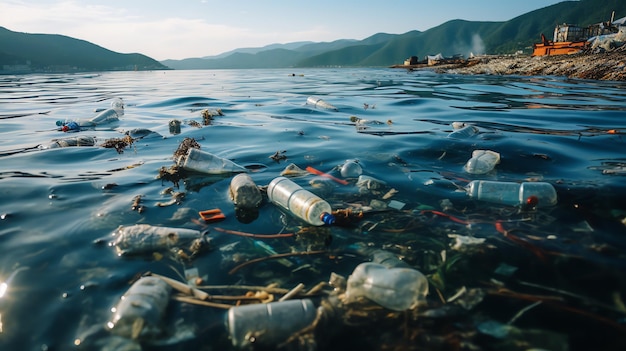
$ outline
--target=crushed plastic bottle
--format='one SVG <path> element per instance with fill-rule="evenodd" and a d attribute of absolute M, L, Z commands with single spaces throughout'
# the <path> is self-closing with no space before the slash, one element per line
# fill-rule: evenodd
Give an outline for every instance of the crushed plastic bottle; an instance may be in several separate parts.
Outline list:
<path fill-rule="evenodd" d="M 195 148 L 189 148 L 186 154 L 179 157 L 176 161 L 177 165 L 187 170 L 203 173 L 210 174 L 241 173 L 247 172 L 247 169 L 229 160 L 217 156 L 205 151 Z"/>
<path fill-rule="evenodd" d="M 462 126 L 460 129 L 456 129 L 452 132 L 448 134 L 448 138 L 462 139 L 469 138 L 475 135 L 479 132 L 478 128 L 470 124 L 462 124 Z M 454 129 L 455 125 L 453 122 L 453 127 Z"/>
<path fill-rule="evenodd" d="M 301 186 L 286 178 L 281 176 L 272 180 L 268 186 L 267 190 L 267 194 L 270 201 L 288 211 L 292 214 L 312 225 L 319 226 L 326 224 L 333 224 L 335 219 L 332 213 L 331 206 L 323 199 L 303 188 Z"/>
<path fill-rule="evenodd" d="M 247 173 L 242 173 L 235 176 L 231 181 L 229 188 L 229 196 L 235 205 L 240 208 L 255 208 L 259 206 L 262 200 L 262 197 L 259 189 L 251 177 Z"/>
<path fill-rule="evenodd" d="M 496 152 L 489 150 L 474 150 L 472 153 L 472 157 L 468 160 L 464 167 L 465 171 L 471 174 L 484 174 L 489 172 L 494 169 L 495 165 L 500 164 L 500 154 Z"/>
<path fill-rule="evenodd" d="M 242 349 L 247 349 L 252 346 L 262 348 L 272 348 L 284 341 L 294 333 L 310 325 L 316 318 L 317 310 L 310 298 L 300 300 L 290 300 L 274 302 L 263 304 L 254 304 L 231 307 L 228 311 L 226 322 L 231 341 L 234 347 Z"/>
<path fill-rule="evenodd" d="M 114 334 L 131 339 L 149 339 L 159 336 L 163 331 L 161 327 L 170 297 L 171 288 L 166 282 L 156 277 L 146 276 L 141 278 L 131 286 L 112 310 L 113 314 L 111 319 L 107 324 L 107 328 Z"/>
<path fill-rule="evenodd" d="M 403 267 L 389 268 L 382 264 L 371 262 L 367 262 L 358 265 L 347 280 L 346 299 L 350 301 L 355 298 L 364 297 L 386 308 L 396 311 L 402 311 L 416 307 L 420 302 L 424 301 L 428 291 L 428 279 L 420 272 L 411 268 Z"/>
<path fill-rule="evenodd" d="M 507 205 L 516 206 L 525 205 L 533 197 L 539 202 L 535 205 L 541 207 L 557 205 L 557 196 L 555 188 L 549 183 L 543 182 L 525 182 L 521 183 L 496 181 L 474 180 L 469 183 L 466 187 L 467 194 L 472 198 L 483 201 Z"/>
<path fill-rule="evenodd" d="M 115 240 L 109 244 L 115 248 L 119 256 L 130 255 L 165 251 L 176 247 L 181 249 L 183 244 L 192 247 L 196 250 L 208 247 L 210 241 L 203 232 L 190 229 L 153 226 L 146 224 L 139 224 L 128 226 L 119 226 L 114 232 Z"/>
<path fill-rule="evenodd" d="M 339 111 L 336 107 L 320 98 L 312 96 L 311 96 L 307 98 L 307 104 L 312 105 L 317 108 L 321 108 L 330 110 Z"/>

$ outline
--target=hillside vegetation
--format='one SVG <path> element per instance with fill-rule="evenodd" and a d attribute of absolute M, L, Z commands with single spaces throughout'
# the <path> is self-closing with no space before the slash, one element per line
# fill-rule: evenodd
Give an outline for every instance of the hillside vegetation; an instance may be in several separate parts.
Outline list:
<path fill-rule="evenodd" d="M 452 20 L 423 32 L 413 31 L 398 35 L 379 33 L 360 41 L 354 40 L 343 40 L 327 43 L 304 44 L 286 49 L 274 45 L 270 48 L 245 49 L 246 55 L 234 53 L 213 58 L 209 57 L 200 59 L 166 60 L 161 63 L 175 69 L 255 68 L 264 67 L 384 67 L 401 63 L 411 55 L 422 59 L 427 55 L 434 55 L 440 53 L 445 56 L 477 54 L 511 54 L 520 51 L 529 55 L 532 50 L 532 44 L 539 42 L 542 33 L 551 39 L 556 25 L 563 23 L 577 24 L 581 26 L 585 26 L 610 20 L 613 10 L 616 19 L 626 16 L 626 0 L 582 0 L 580 1 L 566 1 L 533 11 L 504 22 L 483 22 L 458 20 Z"/>
<path fill-rule="evenodd" d="M 144 70 L 167 69 L 167 67 L 155 60 L 142 54 L 124 54 L 111 51 L 86 41 L 60 35 L 46 34 L 34 34 L 14 32 L 0 26 L 0 67 L 4 73 L 45 72 L 92 71 L 127 70 Z"/>

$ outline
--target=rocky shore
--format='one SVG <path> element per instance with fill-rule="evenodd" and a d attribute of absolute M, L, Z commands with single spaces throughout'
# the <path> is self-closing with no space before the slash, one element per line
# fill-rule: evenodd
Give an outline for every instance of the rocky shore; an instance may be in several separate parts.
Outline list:
<path fill-rule="evenodd" d="M 505 75 L 542 76 L 563 76 L 571 78 L 601 80 L 626 81 L 626 49 L 611 52 L 599 53 L 583 53 L 571 55 L 547 56 L 532 57 L 528 56 L 501 56 L 493 57 L 489 56 L 469 59 L 461 63 L 428 67 L 438 73 L 469 74 Z"/>

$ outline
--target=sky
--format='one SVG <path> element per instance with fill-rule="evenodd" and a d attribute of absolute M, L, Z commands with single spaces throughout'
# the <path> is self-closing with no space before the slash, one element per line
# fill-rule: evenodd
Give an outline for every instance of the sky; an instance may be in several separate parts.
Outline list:
<path fill-rule="evenodd" d="M 262 47 L 271 44 L 305 41 L 328 42 L 340 39 L 364 39 L 377 33 L 401 34 L 414 30 L 424 31 L 454 19 L 474 21 L 506 21 L 531 11 L 557 3 L 563 0 L 373 0 L 325 0 L 307 1 L 285 0 L 150 0 L 1 0 L 0 5 L 0 26 L 16 32 L 58 34 L 88 41 L 113 51 L 124 53 L 141 53 L 158 60 L 213 56 L 239 48 Z"/>

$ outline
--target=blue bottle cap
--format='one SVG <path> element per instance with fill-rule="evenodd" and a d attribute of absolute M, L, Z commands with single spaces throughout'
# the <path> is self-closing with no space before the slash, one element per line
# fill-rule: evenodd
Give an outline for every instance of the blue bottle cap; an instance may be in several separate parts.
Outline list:
<path fill-rule="evenodd" d="M 57 126 L 61 126 L 65 123 L 63 121 L 59 120 L 57 120 L 56 123 Z"/>
<path fill-rule="evenodd" d="M 327 225 L 333 225 L 335 222 L 335 218 L 332 214 L 324 212 L 320 216 L 321 221 L 325 223 Z"/>

